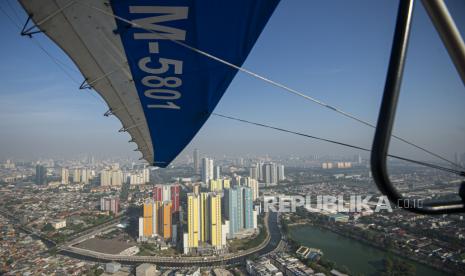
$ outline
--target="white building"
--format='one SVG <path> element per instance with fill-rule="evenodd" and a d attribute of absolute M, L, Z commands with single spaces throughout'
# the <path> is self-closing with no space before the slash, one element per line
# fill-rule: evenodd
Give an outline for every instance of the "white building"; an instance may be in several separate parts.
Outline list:
<path fill-rule="evenodd" d="M 213 179 L 214 175 L 214 166 L 213 159 L 207 158 L 203 158 L 202 161 L 202 170 L 201 175 L 202 179 L 201 179 L 205 184 L 209 183 L 209 180 Z"/>
<path fill-rule="evenodd" d="M 105 271 L 108 273 L 114 273 L 118 272 L 121 268 L 121 264 L 116 262 L 112 262 L 110 263 L 106 263 L 105 266 Z"/>
<path fill-rule="evenodd" d="M 222 224 L 222 238 L 221 245 L 223 248 L 226 247 L 227 243 L 226 239 L 229 234 L 229 230 L 230 226 L 229 225 L 229 220 L 225 220 L 224 224 Z"/>
<path fill-rule="evenodd" d="M 285 180 L 284 165 L 277 165 L 277 175 L 278 181 L 280 181 Z"/>
<path fill-rule="evenodd" d="M 68 185 L 69 183 L 69 170 L 66 168 L 62 168 L 61 171 L 61 184 Z"/>
<path fill-rule="evenodd" d="M 265 184 L 270 185 L 274 185 L 278 183 L 277 167 L 275 163 L 267 163 L 263 165 L 264 169 L 264 177 L 263 177 Z"/>
<path fill-rule="evenodd" d="M 53 228 L 57 230 L 60 229 L 65 228 L 66 226 L 66 220 L 64 219 L 59 219 L 55 220 L 52 220 L 50 223 Z"/>
<path fill-rule="evenodd" d="M 144 263 L 136 267 L 136 276 L 150 276 L 159 275 L 159 273 L 156 268 L 156 265 L 147 263 Z"/>
<path fill-rule="evenodd" d="M 246 186 L 251 188 L 252 192 L 252 200 L 255 201 L 259 196 L 259 184 L 257 180 L 253 178 L 249 177 L 247 177 L 245 181 L 245 184 Z"/>
<path fill-rule="evenodd" d="M 81 181 L 81 170 L 77 168 L 73 170 L 73 183 L 80 183 Z"/>
<path fill-rule="evenodd" d="M 105 169 L 100 172 L 100 185 L 103 186 L 121 186 L 123 183 L 124 178 L 123 176 L 123 172 L 117 167 L 114 166 L 110 169 Z"/>
<path fill-rule="evenodd" d="M 257 210 L 253 210 L 253 227 L 254 229 L 258 229 L 258 212 Z"/>

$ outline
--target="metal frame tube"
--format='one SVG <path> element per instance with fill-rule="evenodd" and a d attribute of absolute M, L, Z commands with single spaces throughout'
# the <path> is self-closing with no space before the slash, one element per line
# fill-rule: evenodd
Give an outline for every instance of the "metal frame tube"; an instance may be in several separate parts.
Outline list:
<path fill-rule="evenodd" d="M 418 204 L 419 201 L 403 197 L 396 189 L 390 181 L 387 166 L 387 159 L 392 130 L 395 119 L 397 104 L 399 96 L 406 56 L 414 4 L 414 0 L 400 0 L 393 42 L 385 86 L 373 143 L 371 157 L 371 168 L 374 180 L 381 192 L 389 198 L 389 200 L 398 206 L 413 212 L 424 214 L 440 214 L 458 212 L 465 212 L 465 206 L 464 201 L 436 202 Z"/>
<path fill-rule="evenodd" d="M 441 38 L 461 78 L 464 85 L 465 85 L 465 43 L 453 19 L 450 14 L 446 5 L 443 0 L 422 0 L 422 3 Z"/>

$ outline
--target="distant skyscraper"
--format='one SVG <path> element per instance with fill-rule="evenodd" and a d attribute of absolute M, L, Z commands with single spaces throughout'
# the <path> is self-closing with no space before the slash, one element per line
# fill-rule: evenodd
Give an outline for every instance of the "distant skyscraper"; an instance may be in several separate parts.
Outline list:
<path fill-rule="evenodd" d="M 105 169 L 100 172 L 100 185 L 103 186 L 121 186 L 124 180 L 123 173 L 119 167 L 115 166 L 114 166 L 110 169 Z"/>
<path fill-rule="evenodd" d="M 165 240 L 170 239 L 171 239 L 172 235 L 172 203 L 169 201 L 165 201 L 167 202 L 164 202 L 160 209 L 159 213 L 160 219 L 160 228 L 161 235 Z"/>
<path fill-rule="evenodd" d="M 171 186 L 169 185 L 162 185 L 163 193 L 162 192 L 163 196 L 163 201 L 170 201 L 171 199 Z"/>
<path fill-rule="evenodd" d="M 69 170 L 66 168 L 62 168 L 61 171 L 61 184 L 68 185 L 69 183 Z"/>
<path fill-rule="evenodd" d="M 144 168 L 142 171 L 143 178 L 144 180 L 144 184 L 149 183 L 150 181 L 150 170 L 148 168 Z"/>
<path fill-rule="evenodd" d="M 260 181 L 264 181 L 265 177 L 265 168 L 264 163 L 260 162 L 257 164 L 258 172 L 258 180 Z"/>
<path fill-rule="evenodd" d="M 171 185 L 171 193 L 172 211 L 173 213 L 178 212 L 179 212 L 180 208 L 180 185 Z"/>
<path fill-rule="evenodd" d="M 198 149 L 195 149 L 193 154 L 194 170 L 196 174 L 199 174 L 200 172 L 200 154 Z"/>
<path fill-rule="evenodd" d="M 207 158 L 203 158 L 202 161 L 202 182 L 205 182 L 203 183 L 208 184 L 208 181 L 212 179 L 213 179 L 213 159 Z"/>
<path fill-rule="evenodd" d="M 153 189 L 153 200 L 158 201 L 163 201 L 163 189 L 162 185 L 156 185 Z"/>
<path fill-rule="evenodd" d="M 277 184 L 278 181 L 277 176 L 277 168 L 276 164 L 272 163 L 267 163 L 263 165 L 264 169 L 264 176 L 263 178 L 266 185 L 272 185 Z"/>
<path fill-rule="evenodd" d="M 36 169 L 35 182 L 37 185 L 46 185 L 47 183 L 47 170 L 45 166 L 41 165 L 36 165 Z"/>
<path fill-rule="evenodd" d="M 80 183 L 81 181 L 81 170 L 79 168 L 75 168 L 73 171 L 73 183 Z"/>
<path fill-rule="evenodd" d="M 92 179 L 91 174 L 91 170 L 84 168 L 82 169 L 81 170 L 81 174 L 80 172 L 81 179 L 80 183 L 85 184 L 89 184 L 91 177 Z"/>
<path fill-rule="evenodd" d="M 241 190 L 242 190 L 243 202 L 243 220 L 244 218 L 243 228 L 248 229 L 252 228 L 254 227 L 253 216 L 253 197 L 251 188 L 247 187 L 242 187 Z"/>
<path fill-rule="evenodd" d="M 284 165 L 277 165 L 277 176 L 278 182 L 281 181 L 285 180 L 285 178 Z"/>
<path fill-rule="evenodd" d="M 215 166 L 214 168 L 214 172 L 213 179 L 220 179 L 221 175 L 221 167 L 219 166 Z"/>
<path fill-rule="evenodd" d="M 252 165 L 249 169 L 249 176 L 254 179 L 259 180 L 259 170 L 257 165 Z"/>
<path fill-rule="evenodd" d="M 250 188 L 252 192 L 252 200 L 255 201 L 259 196 L 259 185 L 257 180 L 252 178 L 248 178 L 246 182 L 247 182 L 246 186 Z"/>
<path fill-rule="evenodd" d="M 113 170 L 111 176 L 111 186 L 122 186 L 123 180 L 123 174 L 121 170 L 119 169 L 117 170 Z"/>
<path fill-rule="evenodd" d="M 102 170 L 100 174 L 100 185 L 103 186 L 110 186 L 111 184 L 111 172 L 108 170 Z"/>
<path fill-rule="evenodd" d="M 15 167 L 15 163 L 8 159 L 3 165 L 4 168 L 7 169 L 14 169 Z"/>

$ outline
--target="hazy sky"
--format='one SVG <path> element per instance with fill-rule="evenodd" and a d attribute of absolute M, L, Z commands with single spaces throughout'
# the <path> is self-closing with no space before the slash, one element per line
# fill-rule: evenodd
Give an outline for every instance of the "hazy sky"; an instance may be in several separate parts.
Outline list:
<path fill-rule="evenodd" d="M 247 60 L 244 67 L 306 93 L 374 123 L 376 119 L 383 89 L 398 3 L 394 1 L 338 1 L 282 0 Z M 97 155 L 140 156 L 132 151 L 137 146 L 127 143 L 129 135 L 117 132 L 121 125 L 117 118 L 101 116 L 108 108 L 95 91 L 77 89 L 83 77 L 75 69 L 71 73 L 76 82 L 71 81 L 29 38 L 19 36 L 19 30 L 0 12 L 0 31 L 2 38 L 0 45 L 0 159 L 13 158 L 72 156 L 83 153 L 93 153 Z M 465 89 L 421 3 L 416 1 L 411 40 L 395 130 L 398 135 L 451 158 L 454 152 L 465 152 L 465 122 L 464 117 Z M 367 147 L 371 146 L 373 130 L 239 72 L 215 111 L 222 113 Z M 358 152 L 331 145 L 219 118 L 212 116 L 183 154 L 190 154 L 194 147 L 212 155 L 279 154 L 352 154 Z M 60 49 L 42 34 L 36 34 L 34 39 L 39 41 L 53 56 L 65 62 L 68 67 L 75 68 L 73 64 Z M 447 2 L 461 32 L 465 34 L 465 1 L 456 0 Z M 27 18 L 15 0 L 2 0 L 0 7 L 22 25 Z M 394 142 L 391 152 L 415 158 L 430 159 L 423 154 Z M 15 18 L 16 14 L 21 17 L 21 23 Z"/>

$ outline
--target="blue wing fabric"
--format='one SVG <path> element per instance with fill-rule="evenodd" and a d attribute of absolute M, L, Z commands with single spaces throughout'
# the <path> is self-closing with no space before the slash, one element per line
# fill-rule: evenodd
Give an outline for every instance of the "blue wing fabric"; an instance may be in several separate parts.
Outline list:
<path fill-rule="evenodd" d="M 116 19 L 117 27 L 116 34 L 120 35 L 136 89 L 143 108 L 153 145 L 154 160 L 149 160 L 154 166 L 165 167 L 185 148 L 209 117 L 235 76 L 237 70 L 173 42 L 174 39 L 241 67 L 250 52 L 258 37 L 278 4 L 280 0 L 229 0 L 225 1 L 207 0 L 111 0 L 111 6 L 116 16 L 133 22 L 133 24 Z"/>

